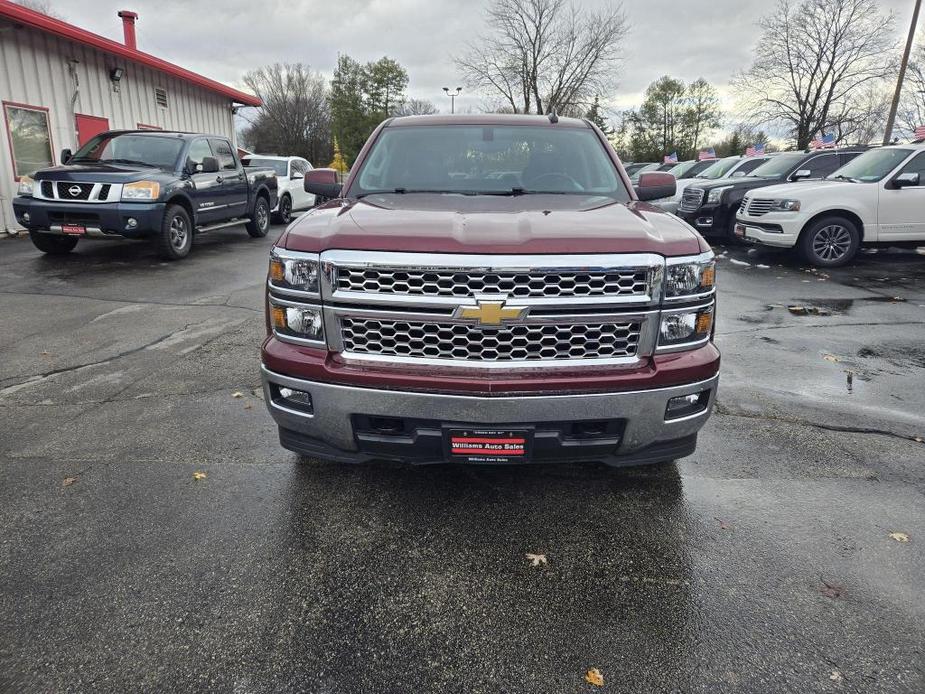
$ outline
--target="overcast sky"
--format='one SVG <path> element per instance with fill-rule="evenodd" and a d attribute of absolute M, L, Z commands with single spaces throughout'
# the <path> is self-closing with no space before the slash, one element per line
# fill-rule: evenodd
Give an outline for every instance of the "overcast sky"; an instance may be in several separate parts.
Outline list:
<path fill-rule="evenodd" d="M 98 0 L 50 0 L 51 7 L 68 22 L 121 41 L 121 21 L 116 14 L 119 9 L 132 9 L 140 15 L 136 29 L 140 49 L 217 80 L 240 87 L 241 74 L 252 68 L 275 62 L 304 62 L 329 76 L 340 52 L 365 62 L 387 55 L 398 60 L 409 72 L 409 95 L 433 101 L 442 111 L 450 109 L 441 87 L 465 87 L 457 107 L 477 109 L 484 100 L 466 89 L 452 59 L 485 30 L 483 14 L 487 0 Z M 756 37 L 755 20 L 772 6 L 772 0 L 624 0 L 624 8 L 632 29 L 625 46 L 626 59 L 617 91 L 605 100 L 609 106 L 621 108 L 637 105 L 647 84 L 667 73 L 687 81 L 702 76 L 720 88 L 727 108 L 735 101 L 727 86 L 731 75 L 749 63 Z M 880 5 L 897 13 L 897 40 L 905 37 L 915 0 L 881 0 Z M 609 0 L 574 0 L 588 7 L 603 4 Z"/>

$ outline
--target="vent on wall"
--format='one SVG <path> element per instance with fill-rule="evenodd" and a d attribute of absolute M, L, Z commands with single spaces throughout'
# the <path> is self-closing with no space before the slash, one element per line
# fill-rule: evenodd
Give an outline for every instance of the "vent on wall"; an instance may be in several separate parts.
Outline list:
<path fill-rule="evenodd" d="M 168 108 L 168 97 L 166 88 L 155 87 L 154 91 L 155 101 L 158 106 L 164 108 Z"/>

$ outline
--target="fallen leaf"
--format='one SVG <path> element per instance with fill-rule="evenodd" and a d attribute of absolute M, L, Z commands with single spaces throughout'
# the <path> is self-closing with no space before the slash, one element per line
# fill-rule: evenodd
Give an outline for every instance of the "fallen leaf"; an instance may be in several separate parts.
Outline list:
<path fill-rule="evenodd" d="M 192 474 L 194 480 L 199 480 L 206 479 L 207 475 L 205 472 L 197 471 Z"/>
<path fill-rule="evenodd" d="M 548 565 L 547 559 L 545 554 L 535 554 L 527 553 L 526 556 L 527 559 L 532 562 L 532 566 Z"/>
<path fill-rule="evenodd" d="M 806 315 L 808 312 L 807 308 L 803 306 L 788 306 L 788 310 L 795 315 Z"/>
<path fill-rule="evenodd" d="M 586 682 L 594 686 L 601 687 L 604 685 L 604 680 L 603 676 L 600 671 L 596 668 L 592 668 L 587 671 L 585 678 Z"/>
<path fill-rule="evenodd" d="M 895 541 L 904 543 L 909 542 L 909 537 L 907 534 L 900 532 L 894 532 L 890 533 L 889 537 Z"/>
<path fill-rule="evenodd" d="M 925 439 L 923 439 L 923 438 L 918 436 L 913 438 L 914 441 L 920 443 L 925 443 Z"/>
<path fill-rule="evenodd" d="M 244 409 L 251 409 L 252 407 L 252 405 L 248 404 L 244 406 Z"/>
<path fill-rule="evenodd" d="M 69 478 L 64 478 L 62 485 L 64 487 L 68 487 L 78 481 L 78 477 L 67 477 Z"/>
<path fill-rule="evenodd" d="M 843 676 L 837 670 L 833 670 L 830 675 L 829 679 L 835 682 L 839 682 L 843 680 Z"/>
<path fill-rule="evenodd" d="M 243 393 L 240 392 L 240 391 L 236 391 L 232 393 L 232 397 L 235 398 L 241 398 L 243 397 Z"/>
<path fill-rule="evenodd" d="M 731 528 L 731 525 L 729 524 L 725 521 L 717 517 L 714 517 L 715 520 L 719 522 L 719 526 L 721 530 L 726 530 Z"/>
<path fill-rule="evenodd" d="M 827 597 L 834 599 L 841 597 L 844 591 L 844 586 L 836 584 L 830 584 L 824 581 L 823 584 L 820 588 L 820 592 Z"/>
<path fill-rule="evenodd" d="M 829 354 L 825 354 L 823 358 L 827 361 L 831 362 L 836 363 L 840 361 L 836 356 Z"/>

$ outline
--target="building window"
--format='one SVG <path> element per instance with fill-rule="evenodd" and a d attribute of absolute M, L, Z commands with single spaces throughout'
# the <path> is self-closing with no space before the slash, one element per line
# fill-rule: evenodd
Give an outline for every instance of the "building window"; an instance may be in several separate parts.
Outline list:
<path fill-rule="evenodd" d="M 15 180 L 23 176 L 30 175 L 38 170 L 53 165 L 54 158 L 47 109 L 20 104 L 3 102 L 3 107 L 9 142 L 12 153 Z"/>
<path fill-rule="evenodd" d="M 167 89 L 159 87 L 155 87 L 154 92 L 155 99 L 157 106 L 164 108 L 168 108 L 168 100 Z"/>

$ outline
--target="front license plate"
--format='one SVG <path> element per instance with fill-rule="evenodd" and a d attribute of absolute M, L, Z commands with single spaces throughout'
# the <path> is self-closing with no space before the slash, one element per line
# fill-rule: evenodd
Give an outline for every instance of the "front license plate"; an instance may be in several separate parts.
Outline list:
<path fill-rule="evenodd" d="M 66 224 L 61 227 L 62 232 L 66 234 L 78 235 L 82 235 L 86 233 L 86 227 L 81 225 L 68 225 Z"/>
<path fill-rule="evenodd" d="M 734 230 L 735 235 L 739 237 L 744 238 L 746 235 L 745 225 L 736 223 Z"/>
<path fill-rule="evenodd" d="M 534 432 L 529 429 L 519 429 L 515 430 L 482 428 L 476 429 L 463 429 L 451 428 L 444 431 L 445 448 L 449 460 L 456 462 L 480 463 L 523 462 L 529 460 Z"/>

